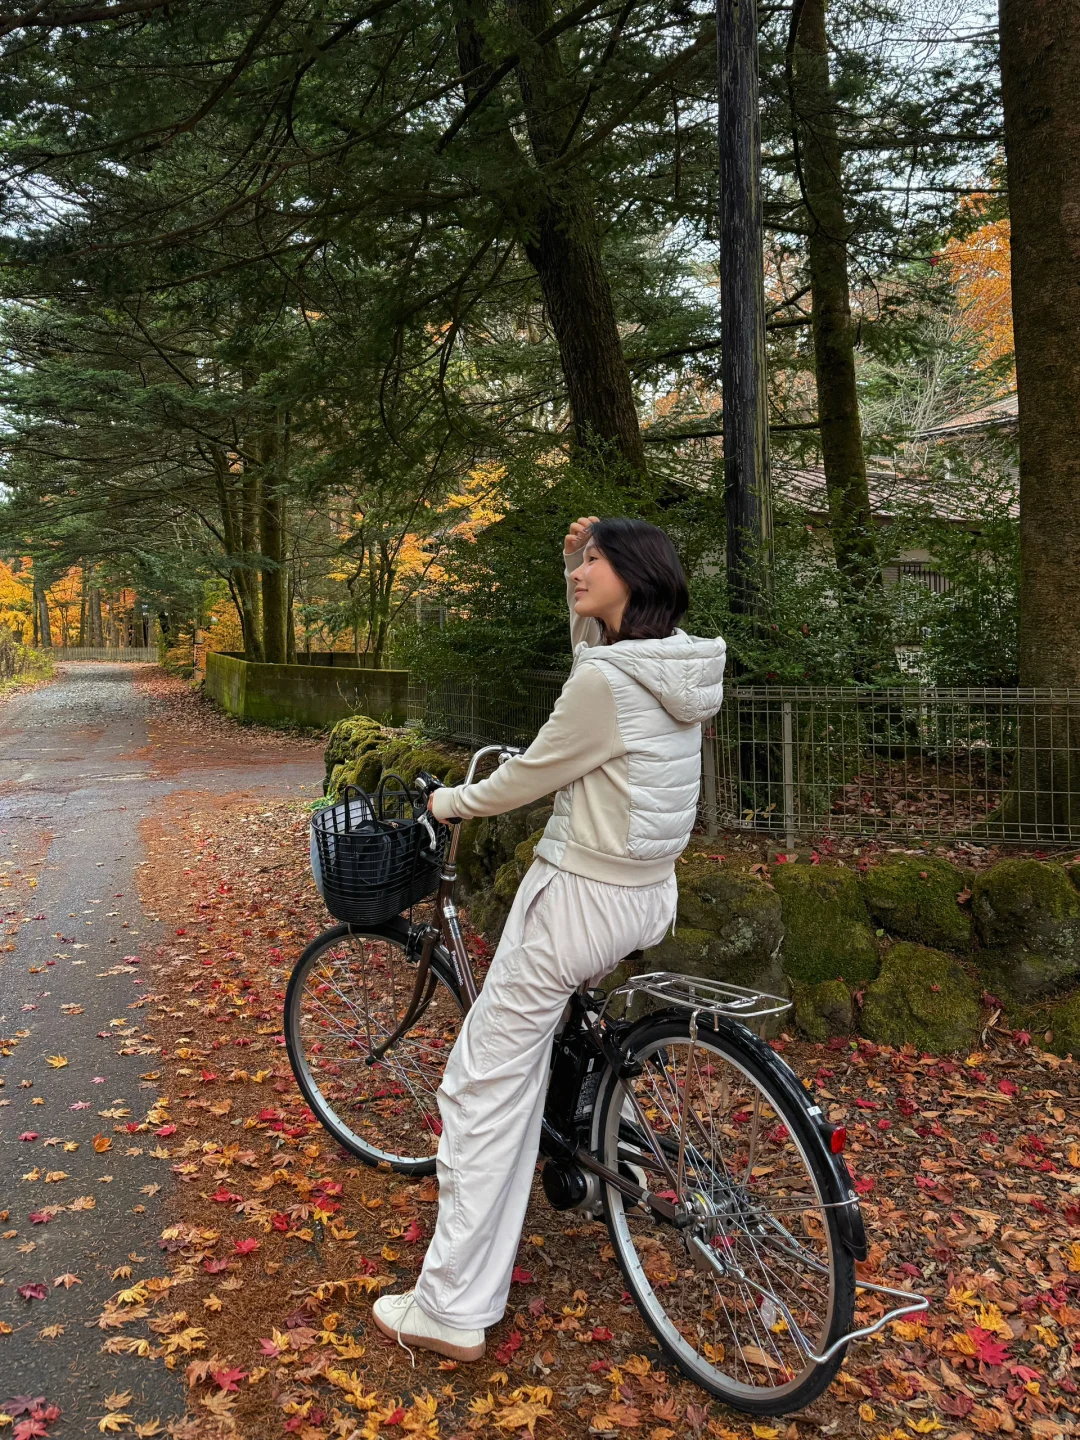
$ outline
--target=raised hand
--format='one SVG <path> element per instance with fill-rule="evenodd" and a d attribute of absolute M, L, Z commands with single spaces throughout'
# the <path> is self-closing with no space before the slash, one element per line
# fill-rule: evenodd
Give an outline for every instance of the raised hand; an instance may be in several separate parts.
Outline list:
<path fill-rule="evenodd" d="M 596 523 L 599 517 L 595 516 L 581 517 L 571 524 L 564 542 L 564 555 L 570 555 L 581 549 L 587 543 L 592 525 Z"/>

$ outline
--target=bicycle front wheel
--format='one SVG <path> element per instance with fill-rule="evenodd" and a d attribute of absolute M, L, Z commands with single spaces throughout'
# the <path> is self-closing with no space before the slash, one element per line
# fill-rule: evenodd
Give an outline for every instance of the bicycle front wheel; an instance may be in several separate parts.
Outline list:
<path fill-rule="evenodd" d="M 360 933 L 341 925 L 318 936 L 304 952 L 291 975 L 285 1002 L 285 1037 L 292 1070 L 309 1106 L 325 1128 L 344 1147 L 370 1165 L 386 1163 L 401 1174 L 418 1175 L 433 1173 L 441 1126 L 436 1097 L 445 1064 L 457 1036 L 463 1012 L 455 986 L 436 956 L 429 976 L 427 1003 L 411 1027 L 373 1064 L 368 1058 L 395 1030 L 405 1014 L 414 990 L 417 968 L 400 939 L 376 932 Z"/>
<path fill-rule="evenodd" d="M 664 1015 L 641 1027 L 631 1039 L 630 1060 L 641 1065 L 640 1074 L 626 1081 L 650 1125 L 667 1169 L 651 1148 L 626 1092 L 608 1071 L 598 1106 L 598 1155 L 603 1163 L 639 1180 L 644 1169 L 650 1191 L 691 1209 L 698 1220 L 681 1231 L 607 1185 L 604 1208 L 612 1244 L 637 1307 L 667 1355 L 692 1381 L 734 1407 L 753 1414 L 778 1415 L 801 1409 L 824 1390 L 842 1364 L 843 1350 L 823 1364 L 808 1358 L 807 1347 L 818 1354 L 851 1329 L 855 1292 L 854 1262 L 840 1240 L 827 1183 L 808 1141 L 812 1119 L 776 1085 L 749 1045 L 741 1046 L 737 1036 L 702 1026 L 691 1043 L 688 1017 Z M 802 1345 L 789 1319 L 809 1344 Z"/>

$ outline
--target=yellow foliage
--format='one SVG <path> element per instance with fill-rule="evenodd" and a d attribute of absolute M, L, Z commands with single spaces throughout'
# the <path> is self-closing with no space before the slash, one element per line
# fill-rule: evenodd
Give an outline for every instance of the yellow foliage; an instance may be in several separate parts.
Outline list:
<path fill-rule="evenodd" d="M 1008 218 L 984 224 L 964 239 L 951 239 L 946 246 L 942 257 L 955 287 L 962 312 L 981 349 L 981 364 L 987 366 L 1012 354 L 1014 348 L 1012 318 L 1010 267 L 1010 224 Z"/>

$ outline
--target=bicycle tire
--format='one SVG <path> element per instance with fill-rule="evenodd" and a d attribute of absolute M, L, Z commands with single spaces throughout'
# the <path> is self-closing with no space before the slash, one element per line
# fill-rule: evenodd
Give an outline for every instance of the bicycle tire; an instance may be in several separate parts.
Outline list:
<path fill-rule="evenodd" d="M 435 1152 L 441 1129 L 435 1092 L 464 1011 L 454 974 L 438 951 L 432 959 L 433 999 L 427 1010 L 374 1067 L 365 1065 L 365 1055 L 394 1029 L 408 1002 L 416 969 L 407 951 L 408 928 L 402 923 L 361 930 L 343 924 L 323 932 L 308 945 L 292 970 L 286 994 L 284 1031 L 289 1061 L 298 1085 L 316 1118 L 341 1146 L 371 1166 L 386 1165 L 403 1175 L 420 1176 L 435 1172 Z M 341 990 L 358 980 L 360 1008 Z M 375 1087 L 367 1083 L 368 1076 L 378 1076 Z M 326 1059 L 327 1036 L 333 1048 Z"/>
<path fill-rule="evenodd" d="M 728 1299 L 700 1250 L 691 1250 L 690 1232 L 664 1226 L 658 1252 L 648 1250 L 647 1232 L 665 1224 L 640 1206 L 635 1210 L 618 1189 L 604 1185 L 604 1214 L 612 1245 L 630 1293 L 663 1352 L 687 1378 L 737 1410 L 767 1417 L 801 1410 L 825 1390 L 843 1363 L 844 1349 L 822 1364 L 811 1362 L 801 1353 L 774 1300 L 758 1300 L 757 1290 L 733 1280 Z M 828 1204 L 829 1186 L 812 1140 L 809 1098 L 802 1107 L 779 1088 L 749 1044 L 740 1043 L 737 1025 L 699 1026 L 694 1049 L 711 1053 L 702 1073 L 709 1075 L 702 1092 L 714 1092 L 715 1059 L 732 1068 L 731 1078 L 748 1094 L 752 1086 L 776 1119 L 768 1138 L 788 1166 L 798 1157 L 817 1200 L 790 1207 L 792 1229 L 798 1229 L 797 1213 L 809 1235 L 793 1242 L 828 1268 L 828 1309 L 810 1338 L 820 1353 L 851 1329 L 855 1303 L 855 1262 L 842 1243 L 834 1211 Z M 813 1269 L 797 1255 L 798 1266 L 784 1259 L 792 1273 L 788 1280 L 770 1282 L 760 1255 L 773 1255 L 778 1236 L 756 1224 L 761 1200 L 750 1198 L 756 1174 L 751 1144 L 747 1186 L 737 1189 L 725 1165 L 719 1174 L 713 1165 L 697 1165 L 697 1178 L 707 1172 L 706 1189 L 693 1191 L 704 1212 L 700 1233 L 714 1232 L 706 1244 L 777 1293 L 790 1305 L 806 1283 L 799 1272 Z M 628 1101 L 611 1070 L 606 1070 L 598 1099 L 594 1143 L 600 1162 L 613 1168 L 626 1165 L 641 1126 L 627 1116 Z M 681 1044 L 689 1048 L 689 1016 L 667 1013 L 642 1021 L 625 1043 L 628 1060 L 666 1072 L 670 1051 Z M 685 1287 L 690 1302 L 699 1290 L 694 1341 L 667 1313 L 661 1293 L 675 1280 Z M 745 1346 L 733 1335 L 748 1380 L 727 1375 L 723 1365 L 737 1369 L 739 1361 L 715 1323 L 720 1309 L 731 1332 L 734 1316 L 745 1315 L 744 1332 L 756 1341 Z M 710 1316 L 714 1342 L 706 1342 L 701 1316 Z M 640 1076 L 627 1082 L 647 1099 L 647 1085 Z M 715 1133 L 716 1105 L 708 1111 L 708 1133 Z M 704 1294 L 710 1284 L 720 1299 L 706 1306 Z M 686 1252 L 677 1265 L 669 1252 L 681 1245 Z M 779 1243 L 779 1254 L 794 1255 L 786 1240 Z M 678 1097 L 678 1061 L 671 1095 Z M 705 1136 L 707 1123 L 695 1121 L 695 1130 Z M 804 1362 L 799 1370 L 792 1368 L 795 1354 Z M 695 1314 L 693 1302 L 686 1304 L 686 1314 Z M 739 1119 L 744 1112 L 731 1110 L 731 1119 Z M 791 1233 L 774 1215 L 771 1222 Z M 730 1078 L 722 1071 L 720 1087 Z M 808 1238 L 816 1225 L 821 1234 Z M 653 1160 L 653 1176 L 661 1168 Z"/>

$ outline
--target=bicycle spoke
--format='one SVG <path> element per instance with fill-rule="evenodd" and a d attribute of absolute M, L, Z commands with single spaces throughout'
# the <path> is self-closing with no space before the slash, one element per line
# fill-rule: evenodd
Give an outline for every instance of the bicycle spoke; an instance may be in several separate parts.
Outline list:
<path fill-rule="evenodd" d="M 617 1157 L 643 1164 L 654 1177 L 660 1168 L 651 1151 L 658 1144 L 674 1173 L 682 1156 L 679 1193 L 656 1190 L 699 1217 L 692 1227 L 681 1230 L 658 1228 L 658 1218 L 611 1197 L 611 1231 L 646 1288 L 640 1292 L 650 1321 L 688 1350 L 696 1365 L 716 1378 L 719 1393 L 756 1396 L 804 1387 L 816 1369 L 803 1347 L 819 1348 L 830 1331 L 834 1305 L 833 1256 L 829 1219 L 815 1174 L 768 1092 L 700 1031 L 692 1044 L 685 1032 L 637 1055 L 644 1063 L 640 1074 L 629 1081 L 653 1136 L 621 1117 L 612 1139 Z"/>
<path fill-rule="evenodd" d="M 359 1153 L 406 1164 L 428 1164 L 433 1159 L 441 1129 L 437 1108 L 437 1089 L 462 1017 L 455 996 L 440 982 L 413 1024 L 373 1065 L 366 1062 L 398 1027 L 414 992 L 416 969 L 400 945 L 385 939 L 356 935 L 338 943 L 312 963 L 294 1007 L 293 1035 L 302 1050 L 307 1081 L 316 1090 L 312 1105 L 334 1134 Z"/>

